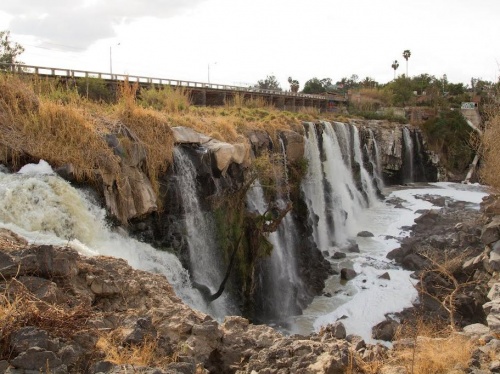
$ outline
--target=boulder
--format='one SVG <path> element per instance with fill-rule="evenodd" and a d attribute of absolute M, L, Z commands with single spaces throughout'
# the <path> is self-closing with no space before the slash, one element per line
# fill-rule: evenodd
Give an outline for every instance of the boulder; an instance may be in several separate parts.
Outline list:
<path fill-rule="evenodd" d="M 399 327 L 399 323 L 393 320 L 385 320 L 376 325 L 372 329 L 372 338 L 374 339 L 388 341 L 392 341 Z"/>
<path fill-rule="evenodd" d="M 463 328 L 463 333 L 469 336 L 474 337 L 479 337 L 490 333 L 490 329 L 486 326 L 482 324 L 478 323 L 470 325 L 468 325 Z"/>
<path fill-rule="evenodd" d="M 491 245 L 492 249 L 489 255 L 489 265 L 492 271 L 500 271 L 500 241 L 497 241 Z"/>
<path fill-rule="evenodd" d="M 51 368 L 51 372 L 55 372 L 54 368 L 58 368 L 63 362 L 57 357 L 55 353 L 51 351 L 47 351 L 39 347 L 33 347 L 29 348 L 10 361 L 11 365 L 19 369 L 40 371 L 43 372 Z M 60 372 L 65 372 L 63 371 L 57 371 Z"/>
<path fill-rule="evenodd" d="M 417 254 L 412 253 L 404 257 L 402 261 L 402 264 L 405 269 L 414 271 L 423 269 L 427 266 L 427 262 L 425 258 L 422 257 Z"/>
<path fill-rule="evenodd" d="M 342 267 L 340 274 L 341 279 L 344 280 L 348 281 L 353 279 L 354 278 L 358 275 L 353 269 L 343 268 Z"/>
<path fill-rule="evenodd" d="M 230 164 L 233 162 L 237 164 L 250 165 L 250 144 L 246 142 L 231 144 L 217 140 L 199 133 L 190 128 L 182 127 L 174 127 L 172 128 L 175 144 L 196 144 L 201 145 L 207 149 L 213 156 L 215 160 L 215 165 L 220 172 L 225 175 Z"/>
<path fill-rule="evenodd" d="M 374 237 L 374 234 L 368 231 L 360 231 L 362 232 L 358 232 L 357 236 L 360 237 Z"/>
<path fill-rule="evenodd" d="M 389 274 L 390 273 L 386 272 L 377 277 L 380 279 L 390 280 L 391 279 Z"/>
<path fill-rule="evenodd" d="M 500 217 L 495 217 L 490 223 L 483 227 L 483 228 L 481 232 L 481 240 L 485 245 L 489 245 L 500 240 Z"/>
<path fill-rule="evenodd" d="M 334 252 L 334 254 L 330 257 L 333 259 L 342 259 L 346 257 L 347 256 L 346 253 L 340 252 Z"/>

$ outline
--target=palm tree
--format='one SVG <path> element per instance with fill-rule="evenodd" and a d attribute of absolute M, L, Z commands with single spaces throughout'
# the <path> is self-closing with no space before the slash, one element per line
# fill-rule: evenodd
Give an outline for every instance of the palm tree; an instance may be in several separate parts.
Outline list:
<path fill-rule="evenodd" d="M 394 70 L 394 80 L 396 77 L 396 70 L 398 69 L 399 65 L 398 61 L 396 60 L 394 60 L 393 64 L 391 66 Z"/>
<path fill-rule="evenodd" d="M 406 63 L 406 77 L 408 77 L 408 59 L 410 58 L 411 54 L 410 50 L 404 50 L 403 55 L 404 59 L 405 57 Z"/>

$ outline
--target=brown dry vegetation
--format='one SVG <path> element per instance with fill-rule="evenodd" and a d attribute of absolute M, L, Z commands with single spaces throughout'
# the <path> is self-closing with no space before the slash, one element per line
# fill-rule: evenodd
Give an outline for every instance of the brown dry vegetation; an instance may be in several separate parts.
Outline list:
<path fill-rule="evenodd" d="M 395 338 L 399 342 L 389 353 L 386 357 L 366 362 L 359 358 L 353 359 L 363 373 L 372 374 L 383 372 L 402 372 L 410 374 L 428 374 L 463 373 L 467 370 L 472 353 L 478 344 L 464 336 L 457 334 L 446 326 L 431 323 L 421 318 L 416 317 L 411 324 L 405 324 L 401 326 Z M 347 372 L 354 373 L 354 369 Z"/>
<path fill-rule="evenodd" d="M 481 176 L 484 182 L 498 190 L 500 187 L 500 104 L 496 104 L 490 108 L 489 118 L 486 122 L 486 127 L 482 139 L 482 148 L 483 161 L 481 171 Z"/>
<path fill-rule="evenodd" d="M 190 105 L 189 93 L 183 89 L 158 88 L 144 89 L 137 95 L 138 86 L 125 82 L 118 90 L 116 103 L 95 102 L 79 95 L 76 87 L 64 82 L 5 74 L 0 74 L 0 162 L 17 168 L 28 162 L 44 159 L 54 167 L 69 165 L 73 167 L 75 179 L 81 182 L 94 182 L 103 174 L 112 174 L 120 178 L 120 159 L 106 143 L 105 136 L 109 134 L 116 135 L 122 147 L 129 152 L 133 140 L 146 148 L 146 164 L 144 168 L 157 193 L 159 189 L 158 176 L 167 170 L 172 161 L 173 139 L 171 126 L 185 126 L 222 141 L 233 142 L 247 142 L 246 134 L 253 130 L 267 131 L 275 142 L 280 130 L 302 131 L 301 121 L 317 119 L 317 112 L 305 111 L 294 113 L 279 111 L 270 106 L 261 98 L 249 99 L 237 94 L 232 102 L 223 107 L 197 107 Z M 122 123 L 130 132 L 128 137 L 120 130 Z"/>

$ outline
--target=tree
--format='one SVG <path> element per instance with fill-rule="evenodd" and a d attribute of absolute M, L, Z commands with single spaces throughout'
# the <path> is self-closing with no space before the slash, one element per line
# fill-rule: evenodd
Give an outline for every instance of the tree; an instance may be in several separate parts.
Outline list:
<path fill-rule="evenodd" d="M 404 50 L 403 55 L 404 59 L 405 57 L 406 63 L 406 77 L 408 77 L 408 59 L 410 58 L 411 54 L 410 50 Z"/>
<path fill-rule="evenodd" d="M 372 78 L 367 76 L 364 80 L 360 83 L 363 88 L 374 88 L 378 86 L 378 82 L 376 81 Z"/>
<path fill-rule="evenodd" d="M 299 83 L 298 80 L 291 79 L 293 78 L 291 77 L 288 78 L 288 83 L 290 84 L 290 88 L 292 92 L 298 92 L 299 87 Z"/>
<path fill-rule="evenodd" d="M 11 42 L 10 37 L 10 31 L 6 30 L 0 32 L 0 63 L 21 63 L 17 59 L 18 56 L 24 52 L 24 48 L 20 44 Z"/>
<path fill-rule="evenodd" d="M 313 94 L 327 92 L 328 88 L 332 86 L 332 82 L 331 78 L 324 78 L 320 80 L 318 78 L 314 77 L 306 82 L 303 89 L 303 93 Z"/>
<path fill-rule="evenodd" d="M 394 70 L 394 80 L 396 77 L 396 71 L 399 67 L 399 64 L 397 60 L 394 60 L 393 64 L 391 66 Z"/>
<path fill-rule="evenodd" d="M 256 86 L 257 87 L 261 89 L 277 90 L 280 91 L 282 90 L 279 83 L 274 75 L 269 75 L 263 80 L 259 80 Z"/>

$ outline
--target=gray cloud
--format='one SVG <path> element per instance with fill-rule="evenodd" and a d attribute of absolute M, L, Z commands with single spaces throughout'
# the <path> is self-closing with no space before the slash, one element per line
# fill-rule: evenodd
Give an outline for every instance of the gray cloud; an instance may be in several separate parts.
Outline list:
<path fill-rule="evenodd" d="M 107 0 L 103 2 L 93 3 L 83 0 L 74 0 L 70 2 L 66 0 L 21 0 L 9 2 L 2 6 L 2 10 L 13 16 L 9 29 L 14 33 L 29 35 L 33 35 L 48 42 L 81 48 L 85 48 L 97 40 L 115 36 L 114 26 L 125 21 L 130 21 L 147 16 L 159 18 L 168 18 L 184 12 L 207 0 L 150 0 L 146 1 L 134 0 Z"/>

